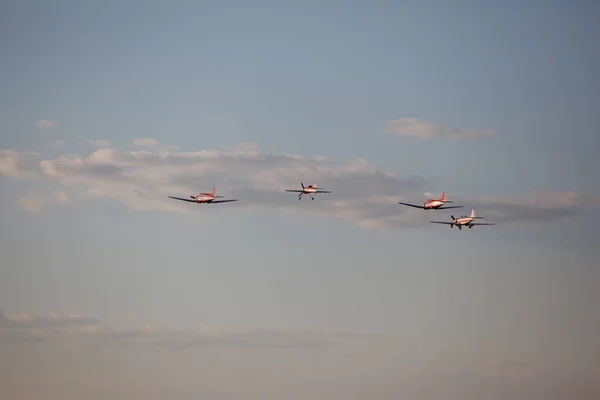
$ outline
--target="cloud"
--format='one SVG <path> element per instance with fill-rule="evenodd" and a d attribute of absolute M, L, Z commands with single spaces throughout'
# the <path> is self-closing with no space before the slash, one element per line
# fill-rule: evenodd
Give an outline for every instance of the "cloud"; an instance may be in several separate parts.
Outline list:
<path fill-rule="evenodd" d="M 133 140 L 132 144 L 136 147 L 146 148 L 150 148 L 157 147 L 159 143 L 159 141 L 155 139 L 147 138 L 139 138 L 134 140 Z"/>
<path fill-rule="evenodd" d="M 64 140 L 55 140 L 51 142 L 46 145 L 50 148 L 58 148 L 63 146 L 64 144 Z"/>
<path fill-rule="evenodd" d="M 39 153 L 33 152 L 19 152 L 12 150 L 0 150 L 0 174 L 13 179 L 31 179 L 36 178 L 39 174 L 38 161 L 39 163 Z"/>
<path fill-rule="evenodd" d="M 55 127 L 58 124 L 54 121 L 52 120 L 37 120 L 36 123 L 37 127 L 44 129 Z"/>
<path fill-rule="evenodd" d="M 400 118 L 402 119 L 388 121 L 384 127 L 383 132 L 406 136 L 410 136 L 425 139 L 439 138 L 458 139 L 467 139 L 488 137 L 496 134 L 495 130 L 491 129 L 479 130 L 474 130 L 455 128 L 449 128 L 438 125 L 433 122 L 416 118 Z"/>
<path fill-rule="evenodd" d="M 66 317 L 60 317 L 53 313 L 48 316 L 32 316 L 24 313 L 14 316 L 7 317 L 0 309 L 0 328 L 5 329 L 37 329 L 60 328 L 69 328 L 75 326 L 101 325 L 103 323 L 99 320 L 100 319 L 80 316 L 79 314 L 72 314 Z"/>
<path fill-rule="evenodd" d="M 179 150 L 179 146 L 168 146 L 161 144 L 158 140 L 151 138 L 140 138 L 132 140 L 133 147 L 144 149 L 151 149 L 155 151 L 164 152 L 170 152 Z"/>
<path fill-rule="evenodd" d="M 471 199 L 470 204 L 476 209 L 476 213 L 488 219 L 498 223 L 507 222 L 550 222 L 561 218 L 573 216 L 578 213 L 583 202 L 583 198 L 574 191 L 561 193 L 553 192 L 537 192 L 533 191 L 520 197 L 512 196 L 482 196 Z"/>
<path fill-rule="evenodd" d="M 310 330 L 281 330 L 245 327 L 225 326 L 203 326 L 196 329 L 157 329 L 147 324 L 137 329 L 126 329 L 114 328 L 105 324 L 97 318 L 81 316 L 75 313 L 63 318 L 52 313 L 49 317 L 24 314 L 8 317 L 0 311 L 0 344 L 9 344 L 15 342 L 65 340 L 115 346 L 150 345 L 177 350 L 192 348 L 208 348 L 213 347 L 247 349 L 321 349 L 334 346 L 340 342 L 371 338 L 372 336 L 345 332 Z"/>
<path fill-rule="evenodd" d="M 316 215 L 334 215 L 340 218 L 353 220 L 363 227 L 384 227 L 402 220 L 402 211 L 395 206 L 395 194 L 405 191 L 420 190 L 423 180 L 416 177 L 404 179 L 391 173 L 378 170 L 374 165 L 364 159 L 350 160 L 338 165 L 332 160 L 325 157 L 307 157 L 292 155 L 264 155 L 251 148 L 231 150 L 208 150 L 192 152 L 161 153 L 154 151 L 122 151 L 114 149 L 101 149 L 86 157 L 60 157 L 54 160 L 45 160 L 40 163 L 44 175 L 64 185 L 79 185 L 85 187 L 87 196 L 93 198 L 116 198 L 133 209 L 171 211 L 184 213 L 197 213 L 199 208 L 171 200 L 168 196 L 186 196 L 216 186 L 219 193 L 231 197 L 240 198 L 240 206 L 253 209 L 264 208 L 273 208 L 289 212 L 306 212 L 306 202 L 298 202 L 294 194 L 283 192 L 287 188 L 299 188 L 301 182 L 319 181 L 328 186 L 335 187 L 335 194 L 344 201 L 328 202 L 322 198 L 319 208 L 313 207 L 311 212 Z M 369 197 L 369 191 L 379 195 Z M 198 182 L 205 182 L 201 188 Z"/>
<path fill-rule="evenodd" d="M 38 213 L 42 211 L 42 209 L 48 205 L 57 204 L 67 205 L 72 203 L 64 191 L 60 190 L 55 190 L 47 194 L 40 190 L 34 189 L 30 189 L 27 195 L 18 199 L 18 203 L 27 211 L 33 213 Z"/>
<path fill-rule="evenodd" d="M 566 398 L 595 399 L 599 388 L 597 371 L 587 367 L 595 355 L 586 354 L 571 365 L 550 351 L 550 358 L 526 359 L 518 349 L 499 350 L 504 342 L 487 344 L 484 351 L 460 351 L 462 342 L 451 336 L 432 342 L 427 334 L 398 336 L 371 335 L 321 330 L 283 329 L 225 326 L 201 326 L 195 329 L 156 328 L 148 325 L 133 329 L 110 326 L 97 318 L 74 314 L 67 316 L 34 316 L 26 314 L 5 317 L 0 310 L 0 359 L 16 360 L 3 368 L 0 363 L 0 393 L 9 398 L 51 398 L 166 398 L 270 399 L 291 398 L 358 399 L 372 395 L 382 399 L 414 398 L 435 399 L 464 399 L 476 392 L 485 399 L 528 398 L 561 399 Z"/>
<path fill-rule="evenodd" d="M 360 158 L 338 162 L 325 156 L 276 155 L 262 154 L 255 144 L 246 144 L 223 150 L 177 151 L 162 151 L 165 147 L 156 140 L 145 139 L 135 142 L 144 149 L 128 151 L 111 148 L 99 149 L 86 156 L 78 155 L 65 155 L 40 161 L 31 154 L 5 150 L 0 155 L 0 171 L 15 179 L 38 175 L 56 184 L 73 198 L 84 201 L 114 198 L 135 211 L 160 211 L 198 216 L 210 206 L 199 206 L 171 200 L 168 196 L 186 197 L 216 187 L 218 194 L 241 201 L 215 207 L 251 210 L 266 209 L 288 213 L 302 213 L 316 217 L 346 220 L 366 229 L 381 229 L 397 227 L 431 227 L 426 223 L 433 214 L 397 205 L 398 201 L 421 203 L 427 180 L 417 176 L 402 177 L 392 172 L 380 170 L 372 162 Z M 467 212 L 472 207 L 489 222 L 502 223 L 515 222 L 550 221 L 574 215 L 579 212 L 581 200 L 577 193 L 533 193 L 518 197 L 476 197 L 469 199 L 453 198 L 457 204 L 464 205 Z M 296 194 L 286 193 L 284 189 L 297 189 L 301 184 L 316 183 L 334 192 L 327 195 L 318 195 L 314 202 L 307 197 L 298 202 Z M 35 210 L 35 201 L 30 200 L 29 208 Z"/>
<path fill-rule="evenodd" d="M 90 140 L 90 142 L 89 142 L 92 146 L 99 147 L 111 147 L 112 145 L 112 141 L 108 140 Z"/>

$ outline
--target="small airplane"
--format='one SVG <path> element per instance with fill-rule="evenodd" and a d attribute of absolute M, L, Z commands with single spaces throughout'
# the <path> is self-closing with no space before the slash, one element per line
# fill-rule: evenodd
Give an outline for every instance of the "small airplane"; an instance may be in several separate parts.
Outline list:
<path fill-rule="evenodd" d="M 192 195 L 190 199 L 168 196 L 169 198 L 188 202 L 203 203 L 222 203 L 229 202 L 238 201 L 237 199 L 223 200 L 215 200 L 215 198 L 222 198 L 225 196 L 216 196 L 216 188 L 213 188 L 212 193 L 201 193 L 196 196 Z"/>
<path fill-rule="evenodd" d="M 450 225 L 451 229 L 455 225 L 461 230 L 463 226 L 468 226 L 470 230 L 473 226 L 480 225 L 496 225 L 493 223 L 472 223 L 476 219 L 482 219 L 484 218 L 476 215 L 473 208 L 470 216 L 466 215 L 460 216 L 457 220 L 451 214 L 452 222 L 430 221 L 430 223 L 445 224 Z"/>
<path fill-rule="evenodd" d="M 408 203 L 399 202 L 399 204 L 412 207 L 426 210 L 435 209 L 446 209 L 457 208 L 461 208 L 464 206 L 449 206 L 445 207 L 444 205 L 447 203 L 454 203 L 451 201 L 446 201 L 446 194 L 443 192 L 440 199 L 428 199 L 422 206 Z"/>
<path fill-rule="evenodd" d="M 299 200 L 301 199 L 303 195 L 307 194 L 313 201 L 314 199 L 313 195 L 311 194 L 324 193 L 331 193 L 331 191 L 321 190 L 324 188 L 319 188 L 316 184 L 312 185 L 309 185 L 305 187 L 301 181 L 302 190 L 286 190 L 284 191 L 291 192 L 295 192 L 300 193 L 298 197 L 298 201 Z"/>

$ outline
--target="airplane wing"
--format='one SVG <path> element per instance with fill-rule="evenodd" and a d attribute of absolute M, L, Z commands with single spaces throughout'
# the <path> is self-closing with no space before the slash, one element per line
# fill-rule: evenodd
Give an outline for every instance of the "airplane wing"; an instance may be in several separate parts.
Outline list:
<path fill-rule="evenodd" d="M 174 199 L 180 200 L 183 201 L 196 203 L 196 200 L 192 199 L 181 198 L 177 197 L 168 196 L 169 198 Z"/>
<path fill-rule="evenodd" d="M 455 224 L 454 222 L 450 222 L 434 221 L 430 221 L 430 223 L 442 224 L 451 225 Z"/>
<path fill-rule="evenodd" d="M 472 226 L 477 225 L 496 225 L 493 223 L 471 223 L 468 225 L 474 225 Z"/>
<path fill-rule="evenodd" d="M 445 209 L 460 208 L 465 207 L 463 206 L 442 206 L 437 209 Z"/>
<path fill-rule="evenodd" d="M 399 204 L 412 207 L 422 209 L 424 209 L 423 205 L 418 205 L 406 203 L 400 202 L 397 204 Z"/>
<path fill-rule="evenodd" d="M 303 190 L 284 190 L 287 192 L 303 192 Z"/>
<path fill-rule="evenodd" d="M 322 190 L 318 190 L 314 193 L 331 193 L 331 191 Z"/>
<path fill-rule="evenodd" d="M 239 201 L 236 199 L 231 199 L 229 200 L 214 200 L 211 202 L 207 204 L 221 203 L 230 202 Z"/>

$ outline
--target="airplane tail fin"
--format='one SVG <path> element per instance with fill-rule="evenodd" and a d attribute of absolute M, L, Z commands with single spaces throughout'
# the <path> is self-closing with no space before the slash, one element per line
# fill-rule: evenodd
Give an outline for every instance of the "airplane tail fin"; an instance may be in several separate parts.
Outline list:
<path fill-rule="evenodd" d="M 444 191 L 441 196 L 440 201 L 444 203 L 453 203 L 453 201 L 446 200 L 446 194 Z"/>
<path fill-rule="evenodd" d="M 480 216 L 476 216 L 475 210 L 473 209 L 472 208 L 471 217 L 471 218 L 476 219 L 482 219 L 484 218 Z"/>
<path fill-rule="evenodd" d="M 216 193 L 216 189 L 214 186 L 213 189 L 211 193 L 211 196 L 214 198 L 222 198 L 225 196 L 217 196 Z"/>
<path fill-rule="evenodd" d="M 471 217 L 471 218 L 476 219 L 482 219 L 484 218 L 480 216 L 476 216 L 475 210 L 473 209 L 472 208 Z"/>

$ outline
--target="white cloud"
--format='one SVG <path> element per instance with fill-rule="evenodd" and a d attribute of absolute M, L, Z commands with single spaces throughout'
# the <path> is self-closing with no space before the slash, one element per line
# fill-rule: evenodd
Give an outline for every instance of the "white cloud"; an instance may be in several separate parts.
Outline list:
<path fill-rule="evenodd" d="M 57 124 L 55 121 L 51 120 L 39 120 L 35 122 L 38 127 L 43 129 L 55 127 Z"/>
<path fill-rule="evenodd" d="M 437 138 L 462 139 L 479 138 L 489 137 L 496 134 L 495 130 L 491 129 L 479 130 L 475 130 L 445 127 L 438 125 L 433 122 L 416 118 L 403 118 L 396 120 L 388 121 L 383 130 L 383 132 L 426 139 Z"/>
<path fill-rule="evenodd" d="M 367 229 L 378 229 L 402 226 L 425 227 L 432 214 L 398 205 L 398 201 L 421 203 L 427 180 L 419 177 L 400 177 L 393 173 L 381 170 L 366 159 L 354 159 L 338 163 L 324 156 L 270 155 L 261 153 L 256 146 L 247 144 L 223 150 L 205 150 L 186 152 L 162 152 L 164 146 L 154 140 L 145 139 L 137 144 L 150 148 L 132 151 L 125 151 L 112 148 L 99 149 L 86 156 L 76 155 L 64 155 L 39 162 L 32 154 L 5 150 L 0 153 L 0 172 L 15 179 L 39 175 L 63 187 L 69 187 L 70 197 L 90 201 L 94 199 L 115 199 L 134 210 L 185 213 L 195 216 L 208 208 L 169 199 L 168 196 L 186 197 L 216 187 L 218 194 L 231 198 L 239 198 L 238 202 L 216 206 L 251 210 L 266 209 L 283 212 L 305 213 L 325 218 L 332 217 L 348 221 Z M 453 198 L 456 204 L 464 205 L 466 212 L 472 207 L 489 222 L 503 223 L 508 222 L 551 221 L 578 213 L 581 202 L 578 193 L 532 193 L 519 197 L 477 197 L 469 199 Z M 306 197 L 299 202 L 295 193 L 286 193 L 284 189 L 297 189 L 301 184 L 316 183 L 334 192 L 327 195 L 318 195 L 314 202 Z M 21 203 L 32 211 L 37 209 L 36 203 L 47 203 L 29 198 Z"/>
<path fill-rule="evenodd" d="M 0 150 L 0 174 L 7 176 L 13 179 L 31 179 L 36 178 L 39 174 L 38 161 L 39 163 L 39 153 L 33 152 L 19 152 L 12 150 Z"/>
<path fill-rule="evenodd" d="M 27 195 L 18 199 L 18 203 L 27 211 L 33 213 L 38 213 L 42 211 L 45 206 L 55 204 L 67 205 L 72 203 L 65 192 L 61 190 L 54 190 L 49 193 L 45 193 L 44 191 L 37 189 L 30 189 Z"/>
<path fill-rule="evenodd" d="M 99 147 L 111 147 L 112 145 L 112 141 L 108 140 L 90 140 L 90 142 L 89 142 L 92 146 Z"/>

